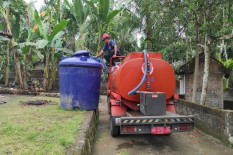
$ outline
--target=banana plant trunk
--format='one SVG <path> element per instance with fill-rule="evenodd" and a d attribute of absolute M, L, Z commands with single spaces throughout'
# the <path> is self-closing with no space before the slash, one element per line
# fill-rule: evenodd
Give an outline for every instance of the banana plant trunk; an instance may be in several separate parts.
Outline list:
<path fill-rule="evenodd" d="M 26 89 L 27 91 L 28 87 L 28 83 L 27 85 L 28 78 L 27 73 L 28 75 L 28 64 L 25 64 L 23 67 L 23 79 L 24 89 Z"/>
<path fill-rule="evenodd" d="M 44 91 L 47 91 L 48 89 L 48 83 L 49 79 L 48 81 L 49 64 L 50 54 L 51 53 L 46 54 L 44 72 L 43 87 Z"/>
<path fill-rule="evenodd" d="M 30 47 L 25 57 L 27 62 L 28 63 L 23 66 L 24 67 L 23 74 L 24 88 L 27 89 L 28 89 L 28 83 L 27 85 L 28 78 L 29 66 L 31 63 L 32 58 L 31 53 L 32 47 Z M 25 11 L 26 15 L 28 30 L 31 26 L 29 16 L 28 10 L 26 9 Z"/>
<path fill-rule="evenodd" d="M 56 58 L 53 65 L 52 73 L 51 71 L 49 84 L 48 90 L 50 90 L 48 91 L 52 90 L 56 77 L 57 69 L 58 61 Z"/>
<path fill-rule="evenodd" d="M 18 75 L 19 85 L 20 85 L 20 89 L 24 89 L 24 85 L 22 75 L 20 64 L 18 53 L 16 49 L 15 50 L 15 46 L 13 46 L 14 45 L 12 42 L 12 45 L 13 47 L 12 48 L 14 52 L 14 58 L 16 67 L 16 71 Z M 15 41 L 11 41 L 13 42 Z"/>
<path fill-rule="evenodd" d="M 7 60 L 6 73 L 5 82 L 5 86 L 8 86 L 9 84 L 9 73 L 10 69 L 9 65 L 10 67 L 9 54 L 9 47 L 10 41 L 8 41 L 7 46 L 6 52 L 7 56 Z"/>

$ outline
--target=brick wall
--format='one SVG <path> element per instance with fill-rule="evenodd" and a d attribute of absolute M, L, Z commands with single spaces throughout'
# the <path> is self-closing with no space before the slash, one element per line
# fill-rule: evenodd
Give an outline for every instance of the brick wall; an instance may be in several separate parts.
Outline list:
<path fill-rule="evenodd" d="M 223 108 L 223 74 L 220 72 L 221 70 L 220 66 L 219 66 L 212 58 L 210 62 L 210 67 L 209 80 L 207 94 L 206 104 L 207 106 L 218 107 Z M 192 73 L 185 75 L 185 91 L 186 89 L 185 98 L 186 100 L 191 101 L 192 99 L 193 84 L 193 80 L 194 74 Z M 202 87 L 203 82 L 203 78 L 204 62 L 201 62 L 200 64 L 200 68 L 198 78 L 198 85 L 197 89 L 196 102 L 198 103 L 200 102 Z"/>

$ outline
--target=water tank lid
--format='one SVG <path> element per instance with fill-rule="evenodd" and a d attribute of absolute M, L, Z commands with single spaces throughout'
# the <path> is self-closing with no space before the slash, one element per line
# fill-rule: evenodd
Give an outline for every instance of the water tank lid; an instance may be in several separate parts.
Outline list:
<path fill-rule="evenodd" d="M 87 51 L 81 50 L 83 51 L 79 51 L 73 54 L 72 57 L 64 59 L 59 63 L 59 67 L 89 67 L 98 68 L 102 68 L 102 66 L 99 62 L 95 60 L 90 58 L 89 56 L 90 52 L 88 51 Z"/>
<path fill-rule="evenodd" d="M 72 57 L 79 56 L 89 56 L 90 52 L 91 51 L 81 50 L 79 51 L 78 51 L 73 54 L 72 53 Z"/>

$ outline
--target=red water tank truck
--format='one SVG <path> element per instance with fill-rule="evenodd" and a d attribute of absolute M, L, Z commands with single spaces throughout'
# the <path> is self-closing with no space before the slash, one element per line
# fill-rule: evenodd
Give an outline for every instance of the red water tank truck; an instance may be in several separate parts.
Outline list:
<path fill-rule="evenodd" d="M 145 50 L 142 52 L 132 52 L 126 57 L 122 56 L 112 57 L 110 64 L 110 69 L 107 92 L 108 96 L 107 103 L 108 101 L 108 111 L 110 115 L 110 124 L 111 134 L 114 138 L 120 134 L 170 134 L 174 132 L 191 131 L 194 126 L 194 119 L 193 115 L 185 116 L 177 114 L 174 106 L 174 102 L 177 98 L 178 95 L 174 95 L 176 87 L 174 71 L 170 64 L 162 59 L 161 53 L 147 52 Z M 113 62 L 115 65 L 111 66 Z"/>

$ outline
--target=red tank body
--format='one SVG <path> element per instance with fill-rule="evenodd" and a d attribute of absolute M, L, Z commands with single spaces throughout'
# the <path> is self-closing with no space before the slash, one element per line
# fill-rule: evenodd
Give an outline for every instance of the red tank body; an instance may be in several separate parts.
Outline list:
<path fill-rule="evenodd" d="M 111 85 L 112 89 L 111 90 L 116 93 L 120 95 L 123 99 L 125 99 L 129 101 L 140 102 L 140 96 L 139 94 L 135 95 L 128 95 L 128 93 L 132 90 L 139 84 L 142 79 L 145 66 L 144 61 L 144 56 L 142 52 L 131 52 L 122 62 L 122 63 L 113 68 L 112 69 L 112 79 L 108 85 L 109 86 Z M 139 91 L 163 92 L 166 94 L 166 99 L 167 99 L 171 98 L 174 94 L 176 86 L 175 83 L 175 78 L 174 71 L 170 64 L 165 61 L 162 60 L 161 53 L 147 53 L 148 62 L 150 62 L 150 74 L 149 72 L 146 80 L 138 90 Z M 147 83 L 148 79 L 150 83 L 150 90 L 147 90 Z"/>

